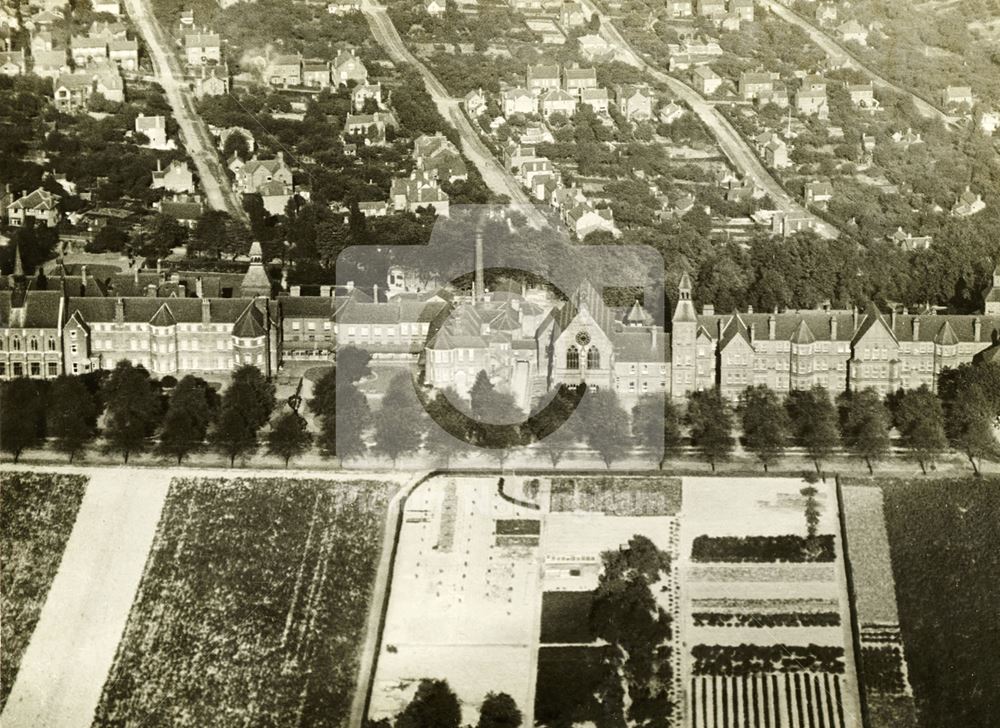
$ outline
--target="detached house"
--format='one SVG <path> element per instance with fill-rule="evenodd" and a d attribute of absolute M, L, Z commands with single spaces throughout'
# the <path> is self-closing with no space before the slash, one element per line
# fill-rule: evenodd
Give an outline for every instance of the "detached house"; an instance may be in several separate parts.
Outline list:
<path fill-rule="evenodd" d="M 693 4 L 692 0 L 666 0 L 665 7 L 667 16 L 671 18 L 687 18 L 693 16 Z"/>
<path fill-rule="evenodd" d="M 575 64 L 564 69 L 563 74 L 563 87 L 566 92 L 571 94 L 575 94 L 579 96 L 584 89 L 594 89 L 598 88 L 598 83 L 595 69 L 591 67 L 589 68 L 581 68 Z"/>
<path fill-rule="evenodd" d="M 724 0 L 696 0 L 696 6 L 697 14 L 702 17 L 713 18 L 722 18 L 726 13 L 726 9 Z"/>
<path fill-rule="evenodd" d="M 0 75 L 9 76 L 16 76 L 26 74 L 26 61 L 23 49 L 16 51 L 10 51 L 0 52 Z"/>
<path fill-rule="evenodd" d="M 437 179 L 452 182 L 468 179 L 468 172 L 464 161 L 455 146 L 439 131 L 432 135 L 422 135 L 415 140 L 413 155 L 417 169 L 432 174 Z"/>
<path fill-rule="evenodd" d="M 39 77 L 45 77 L 55 79 L 61 74 L 70 73 L 70 69 L 65 48 L 56 50 L 40 50 L 32 52 L 32 72 Z"/>
<path fill-rule="evenodd" d="M 146 136 L 149 141 L 147 146 L 151 148 L 164 150 L 169 148 L 166 130 L 166 118 L 160 115 L 150 116 L 146 116 L 141 113 L 136 119 L 134 125 L 135 131 Z"/>
<path fill-rule="evenodd" d="M 23 227 L 28 218 L 32 218 L 37 226 L 53 227 L 57 226 L 61 216 L 58 208 L 59 196 L 40 187 L 29 193 L 25 194 L 11 202 L 7 209 L 8 220 L 10 225 L 14 227 Z"/>
<path fill-rule="evenodd" d="M 315 88 L 326 88 L 330 86 L 331 80 L 331 74 L 329 62 L 320 60 L 305 60 L 302 64 L 302 72 L 301 83 L 305 86 Z"/>
<path fill-rule="evenodd" d="M 386 143 L 386 130 L 390 127 L 394 129 L 398 127 L 398 122 L 392 112 L 377 111 L 371 114 L 348 114 L 345 120 L 344 136 L 350 136 L 355 135 L 363 137 L 366 145 L 373 144 L 380 145 Z"/>
<path fill-rule="evenodd" d="M 852 19 L 838 26 L 837 31 L 842 41 L 847 42 L 853 42 L 866 47 L 869 31 L 856 20 Z"/>
<path fill-rule="evenodd" d="M 654 102 L 653 95 L 648 86 L 618 85 L 615 90 L 615 103 L 620 114 L 628 121 L 635 121 L 652 119 Z"/>
<path fill-rule="evenodd" d="M 730 0 L 730 13 L 736 16 L 742 21 L 753 22 L 755 18 L 755 9 L 754 0 Z"/>
<path fill-rule="evenodd" d="M 564 220 L 576 236 L 581 240 L 591 233 L 601 231 L 610 233 L 617 238 L 621 233 L 615 225 L 612 211 L 606 208 L 598 209 L 587 203 L 575 206 L 565 211 Z"/>
<path fill-rule="evenodd" d="M 942 94 L 942 103 L 947 108 L 958 106 L 967 106 L 971 108 L 974 104 L 974 98 L 971 87 L 965 86 L 950 86 L 945 88 Z"/>
<path fill-rule="evenodd" d="M 268 81 L 272 86 L 278 86 L 286 88 L 290 86 L 302 86 L 302 60 L 300 55 L 279 55 L 274 58 L 267 71 Z"/>
<path fill-rule="evenodd" d="M 588 19 L 581 4 L 572 0 L 564 0 L 559 11 L 559 24 L 562 29 L 568 33 L 575 28 L 585 25 Z"/>
<path fill-rule="evenodd" d="M 554 89 L 546 92 L 540 97 L 541 113 L 547 118 L 557 113 L 560 113 L 568 117 L 572 117 L 575 113 L 578 97 L 560 89 Z"/>
<path fill-rule="evenodd" d="M 874 87 L 872 83 L 859 85 L 849 85 L 847 88 L 852 104 L 858 108 L 873 110 L 878 108 L 879 104 L 874 95 Z"/>
<path fill-rule="evenodd" d="M 968 185 L 953 206 L 951 210 L 951 215 L 955 217 L 967 217 L 976 214 L 986 208 L 985 203 L 982 198 L 981 194 L 972 193 Z"/>
<path fill-rule="evenodd" d="M 538 113 L 538 97 L 522 87 L 504 90 L 501 95 L 501 104 L 503 113 L 505 117 L 509 117 L 514 114 L 533 114 Z"/>
<path fill-rule="evenodd" d="M 113 39 L 108 42 L 108 55 L 111 60 L 118 64 L 121 69 L 127 71 L 136 71 L 138 68 L 139 57 L 137 40 L 123 39 Z"/>
<path fill-rule="evenodd" d="M 526 84 L 528 91 L 537 94 L 548 90 L 559 89 L 561 85 L 560 73 L 560 69 L 558 65 L 529 65 L 526 74 Z"/>
<path fill-rule="evenodd" d="M 332 74 L 333 82 L 338 85 L 348 85 L 349 81 L 359 84 L 367 83 L 368 73 L 367 69 L 361 60 L 355 55 L 353 51 L 341 51 L 335 58 L 332 69 Z"/>
<path fill-rule="evenodd" d="M 422 208 L 431 207 L 438 216 L 447 217 L 449 213 L 449 196 L 440 188 L 436 177 L 419 172 L 414 171 L 409 178 L 394 178 L 391 184 L 390 201 L 394 210 L 398 212 L 405 211 L 416 212 Z"/>
<path fill-rule="evenodd" d="M 766 164 L 774 169 L 783 169 L 789 167 L 790 163 L 787 144 L 776 136 L 772 136 L 774 137 L 763 146 L 763 156 Z"/>
<path fill-rule="evenodd" d="M 352 92 L 352 105 L 355 112 L 360 113 L 364 110 L 366 103 L 369 99 L 373 100 L 378 110 L 383 108 L 382 92 L 381 81 L 374 84 L 363 83 L 355 86 Z"/>
<path fill-rule="evenodd" d="M 709 67 L 705 66 L 696 66 L 692 72 L 692 81 L 695 88 L 703 95 L 710 95 L 716 92 L 722 84 L 722 78 Z"/>
<path fill-rule="evenodd" d="M 897 230 L 887 237 L 893 242 L 902 249 L 909 251 L 929 249 L 933 241 L 932 236 L 914 236 L 912 233 L 903 231 L 902 227 L 897 227 Z"/>
<path fill-rule="evenodd" d="M 290 188 L 293 183 L 293 177 L 291 169 L 285 162 L 283 152 L 278 152 L 274 159 L 266 160 L 260 160 L 255 156 L 238 169 L 235 176 L 234 189 L 238 192 L 244 194 L 259 193 L 261 187 L 265 184 L 274 181 L 278 181 Z"/>
<path fill-rule="evenodd" d="M 199 33 L 185 33 L 184 38 L 185 57 L 188 65 L 195 66 L 205 65 L 212 62 L 221 64 L 221 43 L 220 36 L 216 33 L 203 32 Z"/>
<path fill-rule="evenodd" d="M 78 67 L 85 66 L 95 59 L 104 59 L 108 57 L 108 53 L 107 40 L 101 37 L 81 36 L 73 35 L 70 41 L 70 53 L 74 63 Z"/>
<path fill-rule="evenodd" d="M 61 111 L 67 113 L 73 113 L 84 108 L 87 102 L 93 93 L 94 86 L 92 74 L 79 72 L 59 75 L 53 82 L 53 93 L 55 106 Z"/>
<path fill-rule="evenodd" d="M 610 100 L 606 88 L 596 88 L 594 89 L 583 89 L 580 94 L 580 103 L 590 106 L 596 114 L 608 114 Z"/>
<path fill-rule="evenodd" d="M 176 160 L 171 161 L 165 170 L 163 169 L 161 161 L 157 159 L 157 170 L 152 172 L 151 189 L 162 189 L 174 193 L 194 193 L 194 180 L 193 175 L 186 161 Z"/>
<path fill-rule="evenodd" d="M 194 91 L 197 98 L 207 97 L 215 97 L 229 94 L 230 78 L 227 63 L 222 65 L 204 66 L 199 67 L 199 73 L 194 80 Z"/>
<path fill-rule="evenodd" d="M 804 189 L 804 194 L 805 200 L 808 205 L 814 205 L 822 209 L 826 209 L 827 205 L 833 196 L 833 188 L 831 183 L 827 181 L 810 181 L 805 184 Z"/>
<path fill-rule="evenodd" d="M 750 100 L 757 99 L 763 96 L 770 95 L 774 89 L 774 83 L 779 77 L 777 73 L 771 72 L 752 72 L 746 71 L 741 74 L 739 81 L 738 88 L 740 96 L 745 100 Z"/>
<path fill-rule="evenodd" d="M 486 96 L 481 89 L 477 89 L 466 94 L 463 100 L 466 111 L 471 118 L 476 119 L 487 110 L 487 100 Z"/>
<path fill-rule="evenodd" d="M 797 91 L 795 97 L 795 103 L 797 112 L 803 115 L 809 116 L 814 115 L 822 119 L 828 118 L 829 114 L 829 109 L 827 96 L 825 90 L 812 90 L 808 88 L 804 88 Z"/>

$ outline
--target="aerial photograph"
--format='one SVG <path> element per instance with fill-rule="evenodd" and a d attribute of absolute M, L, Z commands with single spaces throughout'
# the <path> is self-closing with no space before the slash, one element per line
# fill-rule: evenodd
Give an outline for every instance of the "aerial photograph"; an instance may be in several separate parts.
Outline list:
<path fill-rule="evenodd" d="M 0 727 L 5 728 L 998 728 L 1000 724 L 1000 0 L 0 0 Z"/>

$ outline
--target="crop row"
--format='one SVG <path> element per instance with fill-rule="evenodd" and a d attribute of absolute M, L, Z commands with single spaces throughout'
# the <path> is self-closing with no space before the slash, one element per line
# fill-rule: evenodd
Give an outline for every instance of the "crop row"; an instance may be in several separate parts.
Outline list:
<path fill-rule="evenodd" d="M 741 644 L 737 645 L 713 645 L 699 644 L 692 648 L 693 665 L 692 672 L 696 675 L 731 675 L 735 676 L 771 672 L 810 672 L 839 674 L 844 672 L 844 650 L 840 646 L 775 644 L 771 645 Z"/>
<path fill-rule="evenodd" d="M 836 612 L 781 612 L 752 614 L 744 613 L 706 612 L 694 612 L 692 616 L 695 626 L 714 627 L 756 627 L 760 628 L 781 627 L 807 627 L 838 626 L 841 622 L 840 615 Z"/>

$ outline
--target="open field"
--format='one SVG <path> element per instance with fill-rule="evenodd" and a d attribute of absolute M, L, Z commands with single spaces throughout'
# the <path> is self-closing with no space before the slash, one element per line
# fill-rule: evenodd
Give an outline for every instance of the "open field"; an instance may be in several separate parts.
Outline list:
<path fill-rule="evenodd" d="M 407 500 L 369 712 L 370 718 L 394 717 L 408 702 L 421 678 L 446 678 L 460 699 L 464 722 L 475 722 L 480 704 L 488 691 L 507 691 L 523 710 L 530 704 L 534 673 L 533 643 L 537 640 L 538 547 L 498 544 L 496 520 L 538 518 L 537 512 L 507 502 L 498 496 L 496 477 L 477 478 L 436 478 L 418 488 Z"/>
<path fill-rule="evenodd" d="M 860 728 L 861 722 L 851 639 L 849 601 L 839 539 L 839 521 L 833 485 L 816 483 L 818 516 L 815 539 L 806 539 L 805 498 L 800 491 L 807 483 L 793 478 L 684 478 L 681 520 L 681 563 L 682 639 L 687 649 L 683 661 L 686 708 L 692 727 L 711 728 L 726 726 L 817 728 Z"/>
<path fill-rule="evenodd" d="M 1000 622 L 997 617 L 1000 600 L 1000 548 L 1000 479 L 971 477 L 942 480 L 879 480 L 885 499 L 885 511 L 903 642 L 921 728 L 985 728 L 995 726 L 1000 710 Z M 896 704 L 885 708 L 892 721 L 900 708 Z M 906 723 L 883 722 L 894 726 Z"/>
<path fill-rule="evenodd" d="M 260 725 L 346 726 L 357 678 L 357 667 L 380 548 L 385 510 L 392 489 L 384 483 L 360 480 L 352 483 L 278 478 L 175 478 L 171 485 L 143 577 L 96 714 L 94 726 L 133 725 L 209 726 Z"/>
<path fill-rule="evenodd" d="M 5 704 L 21 661 L 56 573 L 85 492 L 87 477 L 61 474 L 4 472 L 0 490 L 0 629 L 0 710 Z"/>

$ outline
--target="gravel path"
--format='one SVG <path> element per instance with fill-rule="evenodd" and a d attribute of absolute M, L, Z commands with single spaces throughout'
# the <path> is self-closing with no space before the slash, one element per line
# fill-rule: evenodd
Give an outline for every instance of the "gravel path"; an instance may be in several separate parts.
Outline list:
<path fill-rule="evenodd" d="M 67 546 L 31 639 L 0 722 L 6 728 L 89 728 L 132 604 L 154 536 L 170 479 L 169 472 L 109 468 L 87 470 L 90 480 Z M 76 473 L 84 469 L 66 469 Z"/>

